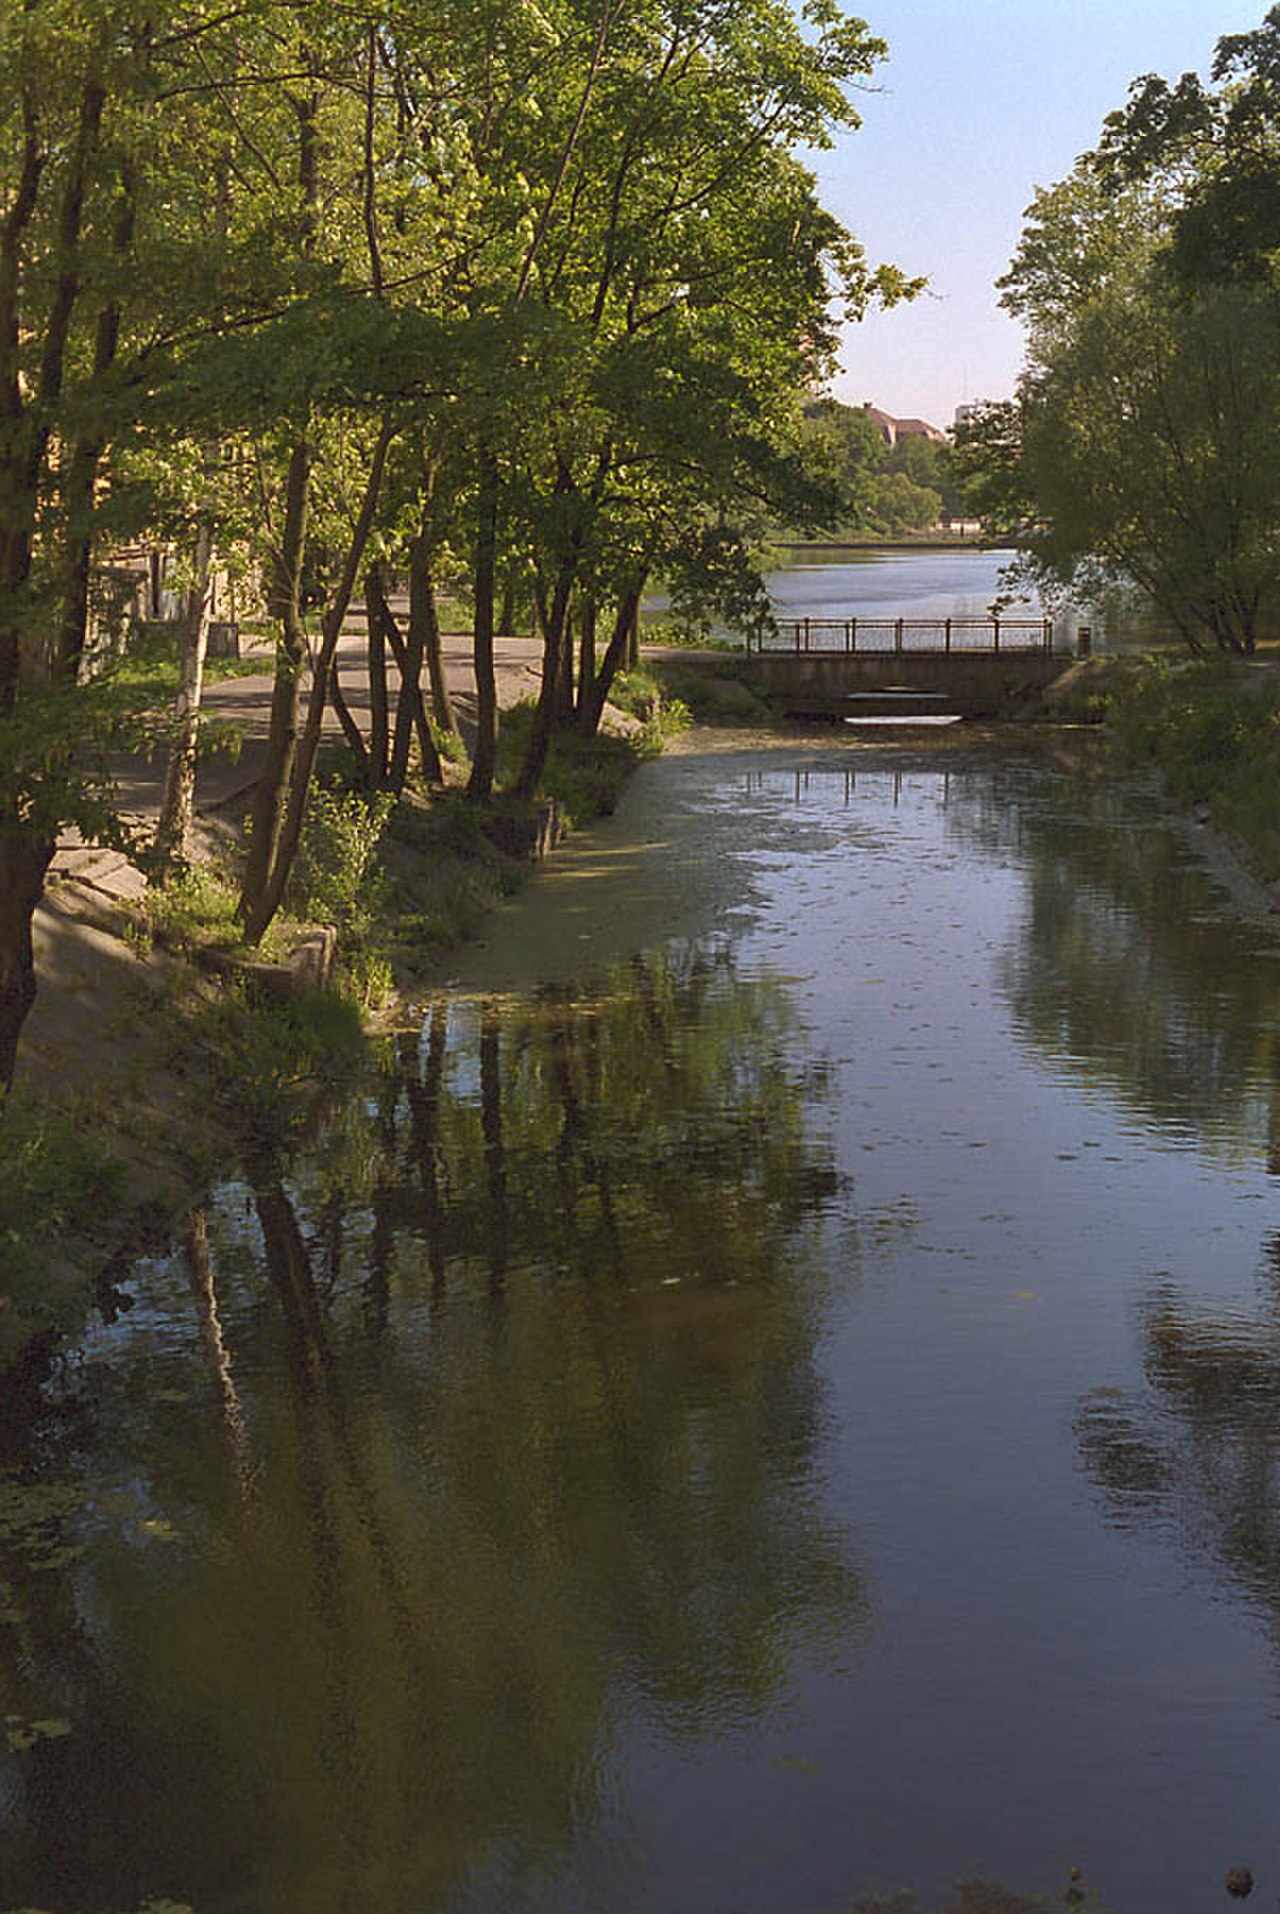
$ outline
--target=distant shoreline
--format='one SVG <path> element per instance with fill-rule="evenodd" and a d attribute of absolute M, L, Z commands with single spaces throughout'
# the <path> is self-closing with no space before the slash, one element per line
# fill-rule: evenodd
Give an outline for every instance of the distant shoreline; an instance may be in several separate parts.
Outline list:
<path fill-rule="evenodd" d="M 1004 550 L 1006 546 L 989 546 L 977 535 L 922 535 L 917 537 L 834 540 L 770 541 L 776 550 L 790 553 L 801 552 L 860 551 L 864 552 L 895 551 Z"/>

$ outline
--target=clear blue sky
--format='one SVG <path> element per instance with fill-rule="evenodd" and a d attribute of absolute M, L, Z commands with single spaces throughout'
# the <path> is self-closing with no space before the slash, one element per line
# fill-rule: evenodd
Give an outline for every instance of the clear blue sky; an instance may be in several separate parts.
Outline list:
<path fill-rule="evenodd" d="M 1173 79 L 1190 68 L 1207 76 L 1217 38 L 1259 26 L 1270 0 L 951 0 L 849 0 L 891 51 L 859 104 L 864 124 L 832 153 L 811 155 L 825 202 L 861 240 L 872 263 L 885 259 L 930 278 L 932 290 L 917 301 L 848 329 L 836 394 L 852 404 L 870 400 L 896 416 L 921 416 L 945 428 L 960 402 L 1010 395 L 1022 360 L 1021 330 L 999 309 L 993 283 L 1008 266 L 1033 192 L 1066 176 L 1079 154 L 1095 145 L 1106 113 L 1124 104 L 1131 80 L 1152 71 Z"/>

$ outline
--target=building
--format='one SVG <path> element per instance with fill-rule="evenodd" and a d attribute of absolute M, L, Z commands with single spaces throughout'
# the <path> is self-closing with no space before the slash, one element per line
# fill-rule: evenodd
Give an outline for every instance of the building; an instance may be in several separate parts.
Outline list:
<path fill-rule="evenodd" d="M 904 438 L 919 437 L 938 442 L 945 442 L 947 434 L 925 421 L 917 418 L 895 418 L 867 402 L 863 408 L 865 414 L 876 427 L 888 448 L 892 449 Z"/>

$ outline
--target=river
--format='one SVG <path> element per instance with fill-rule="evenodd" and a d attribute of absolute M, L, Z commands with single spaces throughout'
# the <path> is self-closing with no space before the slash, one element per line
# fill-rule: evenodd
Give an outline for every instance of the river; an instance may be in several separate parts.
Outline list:
<path fill-rule="evenodd" d="M 616 817 L 573 843 L 499 918 L 320 1135 L 282 1157 L 263 1147 L 193 1215 L 186 1241 L 119 1274 L 116 1306 L 65 1354 L 36 1418 L 8 1436 L 0 1510 L 0 1907 L 123 1914 L 152 1898 L 220 1914 L 840 1914 L 873 1890 L 907 1887 L 934 1906 L 962 1876 L 1059 1896 L 1073 1866 L 1118 1914 L 1200 1914 L 1233 1863 L 1252 1866 L 1267 1900 L 1280 1888 L 1280 1509 L 1280 1252 L 1275 1105 L 1280 979 L 1271 929 L 1234 917 L 1214 876 L 1144 794 L 1088 774 L 1060 749 L 888 751 L 835 736 L 789 744 L 702 737 L 640 772 Z"/>

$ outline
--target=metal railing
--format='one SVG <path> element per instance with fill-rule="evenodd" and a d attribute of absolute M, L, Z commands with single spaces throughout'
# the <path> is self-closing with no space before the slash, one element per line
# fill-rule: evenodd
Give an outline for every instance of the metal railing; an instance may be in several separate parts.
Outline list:
<path fill-rule="evenodd" d="M 748 651 L 841 654 L 889 654 L 906 652 L 943 656 L 955 653 L 983 653 L 1052 651 L 1055 645 L 1052 618 L 1006 619 L 993 616 L 984 618 L 890 619 L 869 617 L 838 620 L 807 618 L 777 621 L 776 633 L 748 639 Z"/>

